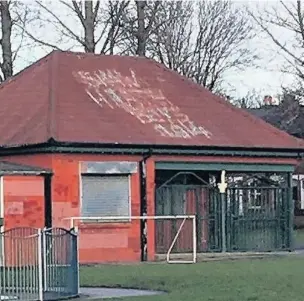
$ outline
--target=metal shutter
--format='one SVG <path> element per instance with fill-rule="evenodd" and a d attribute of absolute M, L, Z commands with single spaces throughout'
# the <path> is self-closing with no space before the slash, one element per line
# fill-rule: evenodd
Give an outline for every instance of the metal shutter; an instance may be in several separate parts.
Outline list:
<path fill-rule="evenodd" d="M 82 198 L 81 215 L 89 217 L 92 216 L 130 216 L 130 205 L 129 176 L 82 176 Z"/>

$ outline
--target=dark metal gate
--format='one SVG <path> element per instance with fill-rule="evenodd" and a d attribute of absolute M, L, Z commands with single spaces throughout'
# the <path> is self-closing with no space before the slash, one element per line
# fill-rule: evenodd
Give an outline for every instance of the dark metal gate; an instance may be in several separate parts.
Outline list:
<path fill-rule="evenodd" d="M 291 208 L 289 200 L 289 196 L 290 188 L 284 187 L 270 186 L 250 187 L 229 188 L 226 195 L 227 217 L 226 223 L 227 249 L 230 251 L 268 251 L 289 249 L 291 246 L 291 237 L 290 212 Z"/>
<path fill-rule="evenodd" d="M 188 172 L 180 172 L 175 175 L 156 189 L 156 215 L 196 215 L 197 229 L 197 243 L 198 251 L 207 251 L 210 247 L 219 250 L 220 236 L 218 232 L 220 228 L 220 214 L 218 198 L 218 192 L 204 180 L 194 173 Z M 156 252 L 159 254 L 167 252 L 183 220 L 171 220 L 156 220 Z M 172 251 L 174 253 L 187 253 L 193 251 L 192 238 L 192 221 L 188 219 L 185 223 L 181 232 Z"/>
<path fill-rule="evenodd" d="M 228 252 L 285 250 L 291 248 L 291 238 L 292 228 L 290 216 L 292 208 L 290 200 L 290 187 L 269 181 L 266 184 L 252 176 L 247 182 L 234 182 L 229 184 L 225 197 L 225 221 L 225 233 L 224 238 Z M 195 174 L 182 172 L 175 175 L 156 189 L 156 215 L 196 215 L 197 227 L 197 252 L 222 252 L 222 210 L 220 193 L 217 188 Z M 156 220 L 156 252 L 159 254 L 167 252 L 180 225 L 183 220 Z M 190 220 L 185 223 L 178 239 L 172 251 L 176 253 L 187 253 L 192 251 L 192 228 Z"/>

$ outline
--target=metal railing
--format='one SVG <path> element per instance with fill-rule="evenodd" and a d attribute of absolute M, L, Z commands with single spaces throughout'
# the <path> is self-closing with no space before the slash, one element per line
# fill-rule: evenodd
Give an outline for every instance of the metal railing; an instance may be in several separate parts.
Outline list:
<path fill-rule="evenodd" d="M 52 300 L 77 296 L 79 288 L 78 265 L 78 244 L 77 233 L 73 230 L 67 230 L 60 228 L 43 229 L 29 228 L 14 228 L 0 233 L 0 251 L 1 255 L 0 268 L 0 300 L 17 300 L 32 301 L 37 300 L 41 301 Z"/>

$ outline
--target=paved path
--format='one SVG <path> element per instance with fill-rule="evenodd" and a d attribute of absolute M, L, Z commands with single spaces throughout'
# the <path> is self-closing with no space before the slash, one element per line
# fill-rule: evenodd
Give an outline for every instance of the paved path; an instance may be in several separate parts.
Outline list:
<path fill-rule="evenodd" d="M 80 290 L 80 294 L 83 296 L 87 296 L 91 298 L 115 298 L 124 297 L 141 296 L 145 296 L 158 295 L 163 293 L 164 292 L 154 291 L 143 290 L 131 289 L 109 288 L 97 288 L 81 287 Z"/>

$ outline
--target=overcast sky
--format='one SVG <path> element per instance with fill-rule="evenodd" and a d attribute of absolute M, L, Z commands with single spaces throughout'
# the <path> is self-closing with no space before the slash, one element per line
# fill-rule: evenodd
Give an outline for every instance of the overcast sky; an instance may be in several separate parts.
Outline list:
<path fill-rule="evenodd" d="M 280 88 L 282 85 L 287 86 L 293 82 L 292 76 L 284 74 L 281 72 L 284 62 L 283 56 L 279 54 L 277 49 L 266 35 L 260 32 L 252 40 L 247 43 L 249 48 L 257 50 L 260 57 L 258 62 L 259 68 L 251 67 L 242 72 L 231 72 L 225 76 L 226 88 L 232 90 L 234 95 L 241 96 L 254 89 L 262 95 L 267 94 L 275 95 L 280 92 Z M 21 52 L 16 62 L 16 71 L 18 71 L 50 52 L 51 48 L 28 47 Z M 235 5 L 244 5 L 255 11 L 261 10 L 265 7 L 269 8 L 275 6 L 279 7 L 278 1 L 240 1 L 234 0 Z M 39 27 L 39 35 L 44 36 L 46 35 L 52 39 L 52 29 L 47 27 Z M 282 32 L 274 28 L 274 33 L 287 41 L 290 38 L 286 32 L 282 33 Z M 72 24 L 77 24 L 77 20 L 71 20 Z M 72 48 L 76 50 L 81 51 L 81 48 Z M 60 12 L 63 16 L 64 16 L 64 12 Z M 53 10 L 57 10 L 55 6 Z M 72 45 L 66 45 L 67 47 Z"/>
<path fill-rule="evenodd" d="M 255 37 L 255 38 L 248 42 L 248 47 L 256 50 L 261 59 L 258 62 L 258 68 L 248 68 L 242 73 L 237 72 L 233 74 L 231 73 L 227 75 L 226 80 L 227 82 L 231 82 L 233 86 L 235 86 L 237 94 L 242 95 L 246 94 L 250 90 L 255 89 L 262 94 L 268 94 L 275 95 L 280 92 L 281 86 L 288 86 L 292 84 L 294 79 L 292 75 L 281 72 L 285 63 L 283 55 L 266 34 L 260 31 Z M 258 13 L 262 13 L 264 9 L 270 10 L 272 9 L 276 9 L 280 10 L 280 6 L 279 1 L 275 0 L 269 1 L 256 0 L 246 1 L 237 1 L 233 1 L 238 5 L 245 5 L 254 12 Z M 284 32 L 280 29 L 272 26 L 271 31 L 280 41 L 287 42 L 292 39 L 289 32 L 285 31 Z M 286 2 L 296 2 L 295 1 L 283 1 Z"/>

